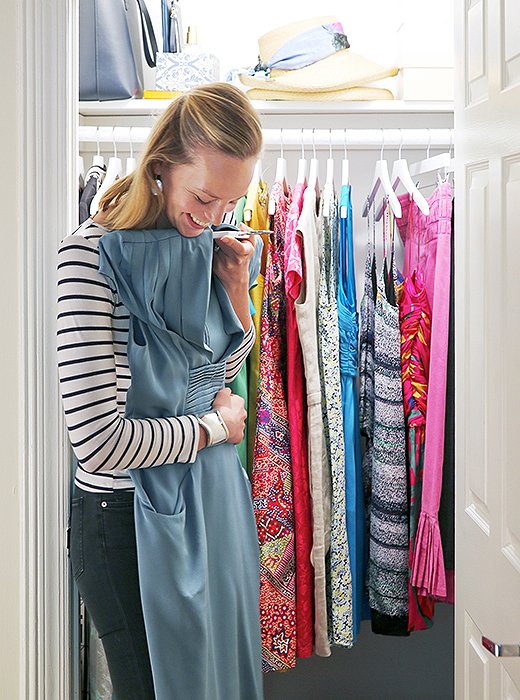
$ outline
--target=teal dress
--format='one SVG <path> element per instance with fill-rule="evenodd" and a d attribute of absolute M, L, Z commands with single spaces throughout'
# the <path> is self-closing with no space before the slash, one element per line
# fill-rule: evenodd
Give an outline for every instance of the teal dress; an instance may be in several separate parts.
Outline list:
<path fill-rule="evenodd" d="M 152 468 L 130 470 L 136 491 L 135 506 L 136 533 L 141 596 L 157 700 L 254 700 L 262 698 L 261 650 L 259 614 L 259 550 L 249 482 L 234 445 L 227 443 L 201 450 L 192 464 L 174 463 Z M 100 240 L 100 268 L 130 313 L 128 356 L 132 379 L 126 405 L 126 417 L 139 418 L 198 414 L 210 410 L 216 392 L 224 386 L 226 358 L 240 345 L 244 332 L 221 282 L 212 275 L 213 240 L 209 229 L 190 239 L 173 230 L 113 231 Z M 249 266 L 254 281 L 260 265 L 260 245 Z"/>
<path fill-rule="evenodd" d="M 356 296 L 353 233 L 353 217 L 350 185 L 342 185 L 340 199 L 340 212 L 346 214 L 340 218 L 338 294 L 337 302 L 338 311 L 341 386 L 343 410 L 343 426 L 344 430 L 347 528 L 352 578 L 352 598 L 354 641 L 359 632 L 361 619 L 370 619 L 368 599 L 365 593 L 364 578 L 367 565 L 367 547 L 365 539 L 365 513 L 361 463 L 359 414 L 357 392 L 358 354 L 358 335 L 359 329 Z"/>

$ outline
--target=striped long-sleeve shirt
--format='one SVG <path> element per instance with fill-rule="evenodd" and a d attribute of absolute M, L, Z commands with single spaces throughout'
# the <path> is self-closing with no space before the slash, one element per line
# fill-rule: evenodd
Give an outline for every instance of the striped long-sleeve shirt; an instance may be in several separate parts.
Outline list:
<path fill-rule="evenodd" d="M 98 270 L 99 259 L 98 242 L 106 230 L 89 220 L 83 226 L 63 240 L 58 254 L 58 368 L 62 399 L 69 436 L 77 461 L 75 484 L 84 490 L 100 492 L 134 488 L 126 469 L 150 467 L 177 462 L 192 463 L 198 454 L 199 425 L 194 415 L 147 419 L 125 419 L 126 395 L 131 382 L 127 353 L 129 314 L 106 278 Z M 241 368 L 255 340 L 254 324 L 251 324 L 240 347 L 227 359 L 226 382 L 232 381 Z"/>

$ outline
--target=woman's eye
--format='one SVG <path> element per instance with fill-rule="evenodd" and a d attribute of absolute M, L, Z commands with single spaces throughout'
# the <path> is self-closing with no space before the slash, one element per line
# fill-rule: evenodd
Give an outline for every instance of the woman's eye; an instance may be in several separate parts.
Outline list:
<path fill-rule="evenodd" d="M 207 205 L 211 203 L 209 201 L 205 201 L 201 199 L 198 195 L 195 195 L 196 200 L 203 205 Z"/>

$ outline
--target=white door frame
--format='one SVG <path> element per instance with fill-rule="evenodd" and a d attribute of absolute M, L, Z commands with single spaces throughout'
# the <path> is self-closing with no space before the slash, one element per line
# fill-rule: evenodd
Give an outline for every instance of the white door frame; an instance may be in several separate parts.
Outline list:
<path fill-rule="evenodd" d="M 20 628 L 20 698 L 27 700 L 68 700 L 75 696 L 71 666 L 71 586 L 66 553 L 66 528 L 70 482 L 70 460 L 66 441 L 58 390 L 55 347 L 56 307 L 56 254 L 59 241 L 74 228 L 77 217 L 76 151 L 77 93 L 77 0 L 41 3 L 37 0 L 17 0 L 20 83 L 18 109 L 20 129 L 19 158 L 15 171 L 22 182 L 18 204 L 21 234 L 18 277 L 21 304 L 20 345 L 23 354 L 21 358 L 20 493 L 20 587 L 21 595 Z"/>

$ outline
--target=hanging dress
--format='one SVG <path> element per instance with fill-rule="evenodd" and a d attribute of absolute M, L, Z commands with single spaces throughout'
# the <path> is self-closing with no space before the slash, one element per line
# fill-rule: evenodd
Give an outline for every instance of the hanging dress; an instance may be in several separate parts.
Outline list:
<path fill-rule="evenodd" d="M 257 535 L 248 479 L 231 442 L 200 450 L 193 464 L 175 463 L 153 468 L 129 470 L 135 486 L 135 521 L 141 596 L 157 700 L 192 698 L 200 700 L 262 699 L 261 651 L 258 606 L 259 572 Z M 130 313 L 128 357 L 132 378 L 126 405 L 126 416 L 139 418 L 199 414 L 210 410 L 216 392 L 224 386 L 226 357 L 239 346 L 244 333 L 222 284 L 212 273 L 213 239 L 209 229 L 194 237 L 186 237 L 173 230 L 117 231 L 107 233 L 100 241 L 100 267 Z M 259 263 L 260 246 L 250 263 L 250 276 L 254 279 Z M 162 445 L 154 445 L 160 460 Z"/>
<path fill-rule="evenodd" d="M 394 261 L 394 247 L 392 242 L 389 271 L 386 264 L 386 257 L 379 277 L 375 311 L 374 346 L 374 440 L 370 521 L 369 568 L 369 600 L 372 611 L 372 630 L 377 633 L 396 635 L 408 635 L 408 555 L 409 535 L 405 429 L 401 372 L 401 350 L 399 318 L 399 309 L 396 302 L 397 292 L 397 274 Z"/>
<path fill-rule="evenodd" d="M 423 277 L 420 268 L 416 268 L 405 280 L 400 305 L 401 349 L 402 376 L 408 460 L 410 517 L 409 522 L 409 575 L 411 570 L 417 527 L 421 505 L 421 499 L 427 406 L 431 332 L 431 315 Z M 408 585 L 409 617 L 408 630 L 415 631 L 431 627 L 433 615 L 433 604 L 431 600 L 417 594 L 416 590 L 409 580 Z"/>
<path fill-rule="evenodd" d="M 290 438 L 293 485 L 295 528 L 296 578 L 296 624 L 297 628 L 296 647 L 297 657 L 308 657 L 312 655 L 314 618 L 313 611 L 313 571 L 310 556 L 312 545 L 312 530 L 307 447 L 306 391 L 301 347 L 298 332 L 295 308 L 295 301 L 300 295 L 303 277 L 302 258 L 302 236 L 296 229 L 302 209 L 305 183 L 297 183 L 294 188 L 285 231 L 284 263 L 286 302 L 287 380 L 287 402 Z"/>
<path fill-rule="evenodd" d="M 332 185 L 327 183 L 323 189 L 320 216 L 321 242 L 320 259 L 321 269 L 318 296 L 318 343 L 320 374 L 322 385 L 322 414 L 324 429 L 324 462 L 331 475 L 331 519 L 329 573 L 330 577 L 329 614 L 329 638 L 332 644 L 350 647 L 353 643 L 352 614 L 352 587 L 346 519 L 345 473 L 345 459 L 339 355 L 339 335 L 337 301 L 338 218 L 336 196 Z"/>
<path fill-rule="evenodd" d="M 272 233 L 268 245 L 262 309 L 260 348 L 260 372 L 257 397 L 257 420 L 252 477 L 252 494 L 260 547 L 260 615 L 262 642 L 262 665 L 264 671 L 289 669 L 296 664 L 296 630 L 294 516 L 289 429 L 286 393 L 284 384 L 285 370 L 285 303 L 283 265 L 284 234 L 290 197 L 284 194 L 282 182 L 275 182 L 270 196 L 276 203 Z"/>
<path fill-rule="evenodd" d="M 363 617 L 364 583 L 364 574 L 366 565 L 365 546 L 365 512 L 361 466 L 359 412 L 357 392 L 358 350 L 358 320 L 356 294 L 352 216 L 351 187 L 343 184 L 340 197 L 340 216 L 339 263 L 337 304 L 338 312 L 340 365 L 345 457 L 346 503 L 347 528 L 352 584 L 352 602 L 353 636 L 354 642 L 360 628 L 360 622 Z"/>
<path fill-rule="evenodd" d="M 250 291 L 250 296 L 254 311 L 252 317 L 256 333 L 255 343 L 248 357 L 247 363 L 248 381 L 247 428 L 247 448 L 248 472 L 251 476 L 254 454 L 254 448 L 256 425 L 256 405 L 259 374 L 260 332 L 264 283 L 269 233 L 261 236 L 263 243 L 260 271 L 256 280 L 256 284 Z M 263 181 L 252 183 L 249 187 L 243 212 L 245 224 L 254 229 L 264 230 L 268 229 L 268 195 L 267 184 Z"/>
<path fill-rule="evenodd" d="M 370 531 L 370 516 L 372 493 L 372 473 L 374 422 L 374 342 L 375 302 L 377 294 L 377 285 L 374 229 L 370 232 L 370 212 L 367 220 L 368 228 L 367 249 L 364 270 L 364 284 L 363 295 L 360 307 L 360 328 L 359 393 L 359 408 L 360 434 L 364 440 L 364 449 L 361 466 L 365 508 L 365 559 L 366 563 L 364 582 L 365 596 L 368 592 L 368 547 Z"/>
<path fill-rule="evenodd" d="M 444 456 L 447 368 L 450 303 L 450 255 L 452 200 L 451 184 L 443 182 L 428 199 L 429 213 L 426 217 L 413 201 L 402 201 L 402 217 L 398 221 L 400 234 L 405 244 L 404 274 L 406 275 L 419 264 L 423 272 L 429 302 L 432 314 L 429 386 L 428 397 L 428 410 L 426 422 L 425 447 L 421 512 L 417 530 L 411 580 L 422 595 L 429 595 L 453 601 L 453 590 L 448 590 L 445 571 L 438 517 L 442 488 L 442 472 Z M 420 246 L 416 245 L 419 238 Z"/>
<path fill-rule="evenodd" d="M 242 366 L 239 372 L 232 381 L 226 384 L 233 393 L 241 396 L 244 400 L 246 408 L 248 405 L 248 364 L 246 361 Z M 243 221 L 243 213 L 246 202 L 246 198 L 244 195 L 237 203 L 232 216 L 226 215 L 223 221 L 238 225 Z M 246 422 L 243 441 L 236 445 L 237 451 L 243 467 L 247 470 L 248 464 L 247 449 L 248 439 L 247 420 Z M 251 313 L 254 317 L 254 307 L 250 300 Z"/>
<path fill-rule="evenodd" d="M 300 296 L 295 302 L 296 317 L 304 364 L 307 393 L 309 484 L 311 496 L 313 538 L 311 554 L 311 560 L 314 570 L 314 598 L 315 610 L 314 627 L 315 653 L 320 656 L 329 656 L 331 652 L 328 634 L 325 558 L 330 546 L 330 496 L 331 492 L 330 473 L 323 459 L 323 432 L 321 390 L 318 357 L 316 309 L 319 278 L 319 265 L 317 231 L 317 196 L 314 187 L 307 187 L 305 191 L 303 205 L 297 229 L 302 234 L 305 276 Z"/>

